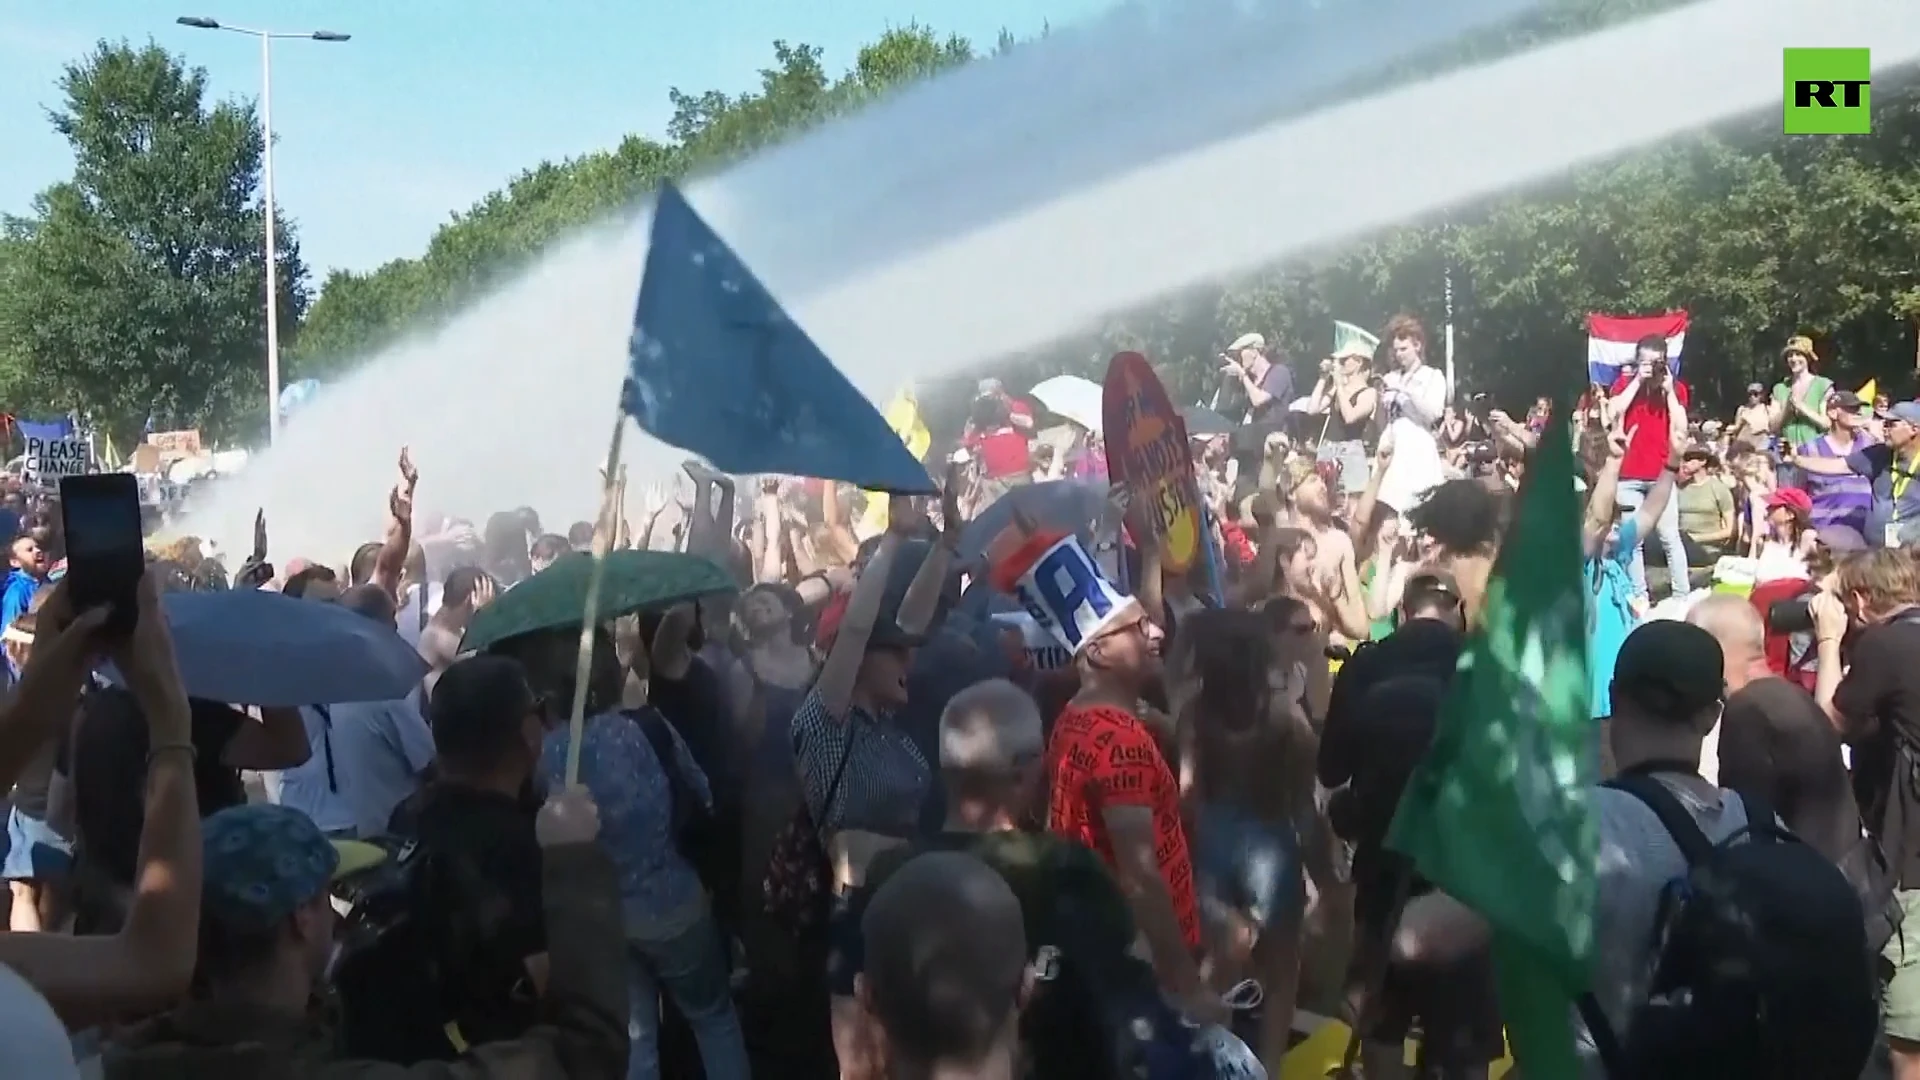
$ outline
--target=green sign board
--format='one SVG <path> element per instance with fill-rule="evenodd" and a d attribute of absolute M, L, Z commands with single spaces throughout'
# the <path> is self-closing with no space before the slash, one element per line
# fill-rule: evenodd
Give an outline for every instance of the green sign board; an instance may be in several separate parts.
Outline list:
<path fill-rule="evenodd" d="M 1866 48 L 1788 48 L 1784 50 L 1784 134 L 1815 135 L 1866 134 L 1870 132 L 1870 50 Z"/>

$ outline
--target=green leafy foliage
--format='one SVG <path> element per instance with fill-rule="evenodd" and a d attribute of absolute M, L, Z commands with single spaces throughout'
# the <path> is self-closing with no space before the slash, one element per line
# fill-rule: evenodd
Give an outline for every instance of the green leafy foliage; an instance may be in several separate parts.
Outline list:
<path fill-rule="evenodd" d="M 49 118 L 74 151 L 75 175 L 37 196 L 31 217 L 7 220 L 0 272 L 0 383 L 15 410 L 73 411 L 89 414 L 124 447 L 151 415 L 159 425 L 200 425 L 216 435 L 247 433 L 265 423 L 264 215 L 257 194 L 263 148 L 262 134 L 250 104 L 205 101 L 204 75 L 157 47 L 101 43 L 91 55 L 67 67 L 59 85 L 63 100 Z M 288 224 L 279 224 L 280 320 L 288 333 L 297 325 L 308 300 L 297 238 Z"/>

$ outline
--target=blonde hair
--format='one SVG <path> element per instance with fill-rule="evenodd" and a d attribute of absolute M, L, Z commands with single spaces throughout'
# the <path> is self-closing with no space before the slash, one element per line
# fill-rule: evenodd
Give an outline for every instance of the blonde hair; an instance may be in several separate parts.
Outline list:
<path fill-rule="evenodd" d="M 1858 594 L 1862 596 L 1869 612 L 1885 612 L 1920 602 L 1920 563 L 1905 550 L 1881 548 L 1852 553 L 1840 561 L 1835 571 L 1835 591 L 1843 598 Z"/>

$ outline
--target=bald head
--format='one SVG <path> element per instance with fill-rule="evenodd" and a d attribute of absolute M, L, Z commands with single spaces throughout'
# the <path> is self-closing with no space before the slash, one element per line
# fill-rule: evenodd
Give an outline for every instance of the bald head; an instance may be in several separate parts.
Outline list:
<path fill-rule="evenodd" d="M 1687 621 L 1711 634 L 1720 645 L 1725 658 L 1726 676 L 1730 692 L 1754 678 L 1767 674 L 1765 652 L 1765 625 L 1759 612 L 1747 598 L 1728 594 L 1711 594 L 1694 605 L 1688 614 Z"/>
<path fill-rule="evenodd" d="M 865 970 L 859 978 L 862 1001 L 887 1034 L 889 1049 L 906 1064 L 928 1069 L 938 1064 L 976 1066 L 1011 1039 L 1026 989 L 1028 951 L 1020 905 L 1003 877 L 971 855 L 935 851 L 915 857 L 886 879 L 875 893 L 860 923 L 865 944 Z"/>

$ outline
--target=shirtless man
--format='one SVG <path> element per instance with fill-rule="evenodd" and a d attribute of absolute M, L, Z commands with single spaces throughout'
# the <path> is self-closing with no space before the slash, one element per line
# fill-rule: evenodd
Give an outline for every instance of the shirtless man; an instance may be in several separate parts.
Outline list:
<path fill-rule="evenodd" d="M 1369 638 L 1369 625 L 1363 593 L 1359 585 L 1355 550 L 1350 537 L 1334 518 L 1331 494 L 1319 472 L 1310 473 L 1294 487 L 1295 524 L 1312 535 L 1316 544 L 1310 595 L 1305 597 L 1321 627 L 1328 631 L 1330 643 L 1354 644 Z"/>

